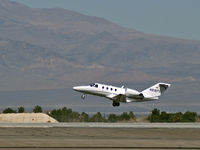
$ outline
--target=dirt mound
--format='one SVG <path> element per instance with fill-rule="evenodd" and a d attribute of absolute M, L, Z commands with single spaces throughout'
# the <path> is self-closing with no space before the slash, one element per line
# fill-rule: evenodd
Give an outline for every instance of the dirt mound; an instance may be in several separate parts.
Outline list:
<path fill-rule="evenodd" d="M 0 114 L 0 122 L 4 122 L 17 123 L 43 123 L 47 122 L 56 123 L 57 121 L 53 118 L 47 115 L 48 114 L 40 113 L 18 113 L 14 114 L 16 113 L 13 113 L 9 114 Z"/>

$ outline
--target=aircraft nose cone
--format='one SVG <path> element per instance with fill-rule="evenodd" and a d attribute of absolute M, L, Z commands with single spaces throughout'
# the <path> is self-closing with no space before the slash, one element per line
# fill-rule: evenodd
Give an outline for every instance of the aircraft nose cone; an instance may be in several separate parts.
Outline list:
<path fill-rule="evenodd" d="M 84 87 L 82 86 L 76 86 L 72 88 L 76 91 L 80 91 L 78 92 L 84 91 Z"/>
<path fill-rule="evenodd" d="M 79 89 L 80 88 L 76 86 L 72 88 L 74 89 L 72 90 L 78 91 Z"/>
<path fill-rule="evenodd" d="M 80 92 L 84 92 L 88 91 L 88 86 L 76 86 L 72 88 L 75 89 L 73 90 Z"/>

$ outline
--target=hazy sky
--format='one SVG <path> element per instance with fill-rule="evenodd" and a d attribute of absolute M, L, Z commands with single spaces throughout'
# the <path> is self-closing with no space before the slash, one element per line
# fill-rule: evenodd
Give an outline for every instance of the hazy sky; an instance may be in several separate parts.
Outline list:
<path fill-rule="evenodd" d="M 48 8 L 55 7 L 60 7 L 79 12 L 88 15 L 102 17 L 125 27 L 132 28 L 146 33 L 150 33 L 184 38 L 200 40 L 200 0 L 12 0 L 23 3 L 32 7 Z"/>

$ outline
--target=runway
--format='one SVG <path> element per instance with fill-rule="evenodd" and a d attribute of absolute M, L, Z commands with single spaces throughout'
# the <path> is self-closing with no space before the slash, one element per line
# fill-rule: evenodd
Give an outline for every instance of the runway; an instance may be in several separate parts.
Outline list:
<path fill-rule="evenodd" d="M 91 128 L 200 128 L 200 123 L 57 123 L 59 124 L 54 124 L 53 127 L 68 127 Z"/>
<path fill-rule="evenodd" d="M 169 128 L 174 129 L 178 128 L 182 129 L 186 128 L 187 129 L 200 129 L 200 123 L 79 123 L 76 122 L 72 123 L 0 123 L 0 127 L 10 127 L 14 128 L 18 127 L 37 128 L 54 128 L 52 127 L 59 128 L 137 128 L 144 128 L 146 129 L 151 128 L 160 129 Z"/>
<path fill-rule="evenodd" d="M 120 128 L 114 128 L 90 127 L 92 128 L 84 127 L 33 127 L 35 128 L 29 127 L 8 127 L 0 127 L 0 149 L 5 150 L 17 150 L 21 149 L 32 150 L 44 150 L 48 149 L 52 150 L 63 149 L 83 150 L 92 149 L 100 150 L 104 149 L 113 150 L 118 149 L 122 150 L 133 149 L 141 150 L 146 149 L 150 150 L 157 149 L 161 150 L 174 149 L 200 149 L 200 128 Z"/>

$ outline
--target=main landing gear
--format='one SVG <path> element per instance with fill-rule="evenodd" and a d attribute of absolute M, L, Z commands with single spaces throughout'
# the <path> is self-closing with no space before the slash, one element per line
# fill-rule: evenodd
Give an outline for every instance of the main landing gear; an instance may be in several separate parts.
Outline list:
<path fill-rule="evenodd" d="M 117 105 L 117 107 L 121 105 L 119 104 L 121 103 L 113 101 L 113 105 L 112 103 L 113 107 L 116 107 Z"/>
<path fill-rule="evenodd" d="M 84 93 L 82 96 L 81 94 L 81 99 L 83 99 L 84 100 L 86 96 Z"/>

